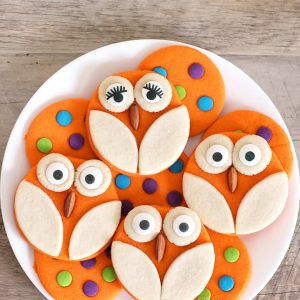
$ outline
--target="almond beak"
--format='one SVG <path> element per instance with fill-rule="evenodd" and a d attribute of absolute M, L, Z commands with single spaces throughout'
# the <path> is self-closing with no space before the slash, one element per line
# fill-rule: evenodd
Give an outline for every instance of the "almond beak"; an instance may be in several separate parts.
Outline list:
<path fill-rule="evenodd" d="M 73 211 L 75 204 L 76 198 L 75 193 L 76 192 L 72 191 L 67 195 L 64 205 L 64 216 L 67 218 L 69 218 L 71 215 Z"/>
<path fill-rule="evenodd" d="M 237 174 L 237 172 L 234 166 L 231 166 L 231 167 L 228 172 L 227 177 L 227 181 L 228 187 L 231 193 L 232 191 L 232 193 L 236 191 L 238 181 Z"/>
<path fill-rule="evenodd" d="M 135 103 L 133 103 L 130 107 L 129 112 L 129 116 L 131 125 L 134 130 L 138 130 L 139 126 L 139 120 L 140 122 L 139 113 L 139 108 L 137 104 Z"/>
<path fill-rule="evenodd" d="M 159 234 L 156 239 L 156 257 L 158 262 L 161 262 L 164 256 L 165 252 L 166 242 L 164 236 L 161 234 Z"/>

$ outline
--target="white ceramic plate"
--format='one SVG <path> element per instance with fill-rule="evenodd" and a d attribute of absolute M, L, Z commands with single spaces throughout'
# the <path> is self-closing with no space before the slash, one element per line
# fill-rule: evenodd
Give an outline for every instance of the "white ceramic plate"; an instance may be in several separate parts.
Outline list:
<path fill-rule="evenodd" d="M 139 62 L 148 54 L 159 48 L 176 43 L 171 41 L 153 40 L 135 40 L 110 45 L 93 51 L 78 58 L 62 68 L 47 80 L 32 97 L 23 110 L 18 119 L 9 138 L 4 157 L 1 176 L 1 200 L 3 220 L 11 246 L 20 264 L 27 275 L 44 296 L 51 299 L 40 283 L 33 268 L 33 252 L 23 240 L 18 232 L 14 221 L 13 210 L 13 198 L 18 183 L 29 169 L 24 150 L 24 136 L 31 121 L 43 108 L 52 103 L 66 98 L 77 97 L 89 98 L 101 80 L 105 77 L 119 71 L 124 71 L 136 68 Z M 293 147 L 294 165 L 290 183 L 289 196 L 286 207 L 280 217 L 268 228 L 256 234 L 242 238 L 246 244 L 251 257 L 253 270 L 250 282 L 244 294 L 243 299 L 253 299 L 267 283 L 278 268 L 288 249 L 295 228 L 298 212 L 299 186 L 299 174 L 295 152 Z M 267 114 L 281 125 L 289 134 L 282 118 L 273 103 L 257 84 L 242 71 L 226 60 L 210 52 L 199 49 L 209 56 L 219 68 L 225 81 L 226 91 L 226 99 L 224 113 L 238 109 L 253 109 Z M 190 148 L 197 142 L 199 138 L 195 138 L 190 143 Z M 124 292 L 118 299 L 129 299 Z"/>

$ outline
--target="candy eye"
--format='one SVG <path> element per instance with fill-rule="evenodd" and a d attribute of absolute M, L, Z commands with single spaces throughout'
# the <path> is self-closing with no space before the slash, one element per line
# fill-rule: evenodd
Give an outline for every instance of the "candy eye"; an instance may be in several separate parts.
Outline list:
<path fill-rule="evenodd" d="M 247 135 L 236 142 L 233 152 L 233 164 L 238 171 L 242 174 L 252 176 L 250 175 L 255 175 L 263 171 L 267 166 L 270 162 L 272 157 L 272 152 L 270 147 L 265 139 L 257 135 Z"/>
<path fill-rule="evenodd" d="M 197 148 L 196 147 L 195 156 L 196 162 L 201 169 L 206 172 L 212 174 L 218 174 L 223 172 L 231 166 L 232 162 L 232 158 L 233 144 L 229 137 L 221 134 L 217 134 L 210 136 L 201 142 Z"/>
<path fill-rule="evenodd" d="M 163 228 L 166 235 L 169 241 L 174 244 L 178 246 L 184 246 L 188 245 L 197 240 L 200 235 L 201 231 L 201 224 L 200 220 L 198 216 L 195 212 L 188 208 L 184 207 L 176 207 L 168 212 L 164 220 Z"/>
<path fill-rule="evenodd" d="M 172 99 L 172 88 L 168 80 L 164 77 L 158 74 L 154 73 L 150 73 L 145 75 L 136 83 L 134 91 L 136 100 L 141 107 L 146 111 L 151 112 L 157 112 L 162 110 L 166 108 L 170 103 Z"/>
<path fill-rule="evenodd" d="M 78 167 L 75 179 L 75 185 L 79 193 L 85 196 L 90 197 L 94 197 L 104 193 L 108 188 L 111 182 L 111 178 L 112 176 L 109 168 L 102 162 L 98 160 L 90 160 L 85 162 Z"/>
<path fill-rule="evenodd" d="M 149 102 L 150 103 L 155 103 L 162 100 L 163 94 L 164 96 L 164 92 L 163 88 L 159 82 L 152 81 L 148 81 L 144 86 L 142 90 L 142 95 L 145 101 Z"/>
<path fill-rule="evenodd" d="M 132 103 L 133 103 L 134 99 L 133 91 L 133 87 L 129 80 L 123 77 L 119 76 L 110 76 L 101 82 L 98 92 L 98 97 L 101 104 L 108 110 L 112 112 L 122 112 L 129 108 Z"/>
<path fill-rule="evenodd" d="M 46 156 L 42 158 L 39 162 L 37 166 L 37 177 L 41 184 L 49 190 L 57 192 L 61 192 L 67 190 L 72 186 L 74 179 L 74 169 L 73 165 L 69 159 L 61 154 L 54 153 Z"/>
<path fill-rule="evenodd" d="M 150 206 L 146 205 L 142 205 L 132 209 L 126 217 L 124 223 L 124 228 L 126 233 L 132 240 L 143 243 L 143 242 L 147 242 L 151 241 L 157 236 L 161 229 L 162 222 L 161 217 L 158 211 L 154 208 Z"/>

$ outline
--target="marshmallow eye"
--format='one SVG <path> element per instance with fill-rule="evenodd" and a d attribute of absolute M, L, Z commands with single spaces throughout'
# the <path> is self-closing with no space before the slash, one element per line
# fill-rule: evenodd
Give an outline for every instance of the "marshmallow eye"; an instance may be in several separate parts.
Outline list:
<path fill-rule="evenodd" d="M 43 186 L 49 190 L 56 192 L 62 192 L 68 190 L 72 186 L 74 179 L 74 169 L 73 165 L 70 160 L 66 157 L 60 154 L 53 153 L 46 156 L 42 158 L 39 162 L 37 166 L 37 175 L 38 179 Z"/>
<path fill-rule="evenodd" d="M 169 241 L 174 244 L 178 246 L 185 246 L 190 244 L 197 240 L 200 235 L 201 231 L 201 224 L 200 220 L 198 216 L 195 212 L 188 208 L 184 207 L 177 207 L 169 211 L 164 220 L 163 228 L 166 235 Z"/>
<path fill-rule="evenodd" d="M 88 160 L 79 166 L 76 173 L 75 180 L 75 185 L 79 193 L 85 196 L 90 197 L 94 197 L 103 194 L 108 188 L 111 183 L 111 179 L 112 177 L 110 169 L 101 161 L 97 160 Z"/>
<path fill-rule="evenodd" d="M 136 83 L 134 91 L 136 100 L 141 107 L 146 111 L 151 112 L 157 112 L 161 111 L 167 107 L 170 103 L 172 98 L 172 89 L 171 85 L 168 80 L 164 77 L 158 74 L 154 73 L 150 73 L 145 75 Z"/>
<path fill-rule="evenodd" d="M 227 136 L 220 134 L 216 134 L 211 136 L 210 136 L 200 143 L 195 152 L 195 156 L 196 162 L 200 168 L 204 171 L 208 173 L 214 174 L 218 174 L 223 172 L 227 170 L 232 163 L 232 158 L 233 144 L 231 140 Z"/>
<path fill-rule="evenodd" d="M 125 219 L 124 224 L 125 231 L 128 236 L 133 240 L 137 242 L 148 242 L 153 240 L 157 236 L 161 229 L 162 223 L 161 217 L 158 211 L 154 208 L 146 205 L 142 205 L 135 208 L 129 212 Z"/>
<path fill-rule="evenodd" d="M 266 140 L 261 137 L 257 135 L 249 135 L 244 137 L 237 141 L 234 148 L 233 153 L 233 164 L 238 171 L 242 174 L 252 176 L 250 175 L 255 175 L 263 171 L 267 166 L 270 162 L 272 157 L 272 152 L 270 147 Z"/>
<path fill-rule="evenodd" d="M 129 80 L 123 77 L 119 76 L 111 76 L 102 81 L 98 90 L 98 97 L 101 104 L 108 110 L 112 112 L 122 112 L 128 109 L 134 100 L 133 87 Z"/>

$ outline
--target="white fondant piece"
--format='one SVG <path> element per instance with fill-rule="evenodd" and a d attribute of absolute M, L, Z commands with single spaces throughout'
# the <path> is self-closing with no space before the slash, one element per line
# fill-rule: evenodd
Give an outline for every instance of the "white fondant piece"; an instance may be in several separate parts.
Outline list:
<path fill-rule="evenodd" d="M 160 300 L 161 290 L 161 282 L 156 267 L 147 255 L 139 249 L 129 244 L 118 241 L 113 241 L 111 252 L 113 266 L 118 278 L 127 291 L 139 300 Z"/>
<path fill-rule="evenodd" d="M 17 223 L 24 235 L 33 246 L 45 253 L 52 256 L 58 256 L 60 252 L 63 240 L 63 225 L 61 217 L 57 209 L 49 196 L 42 190 L 30 182 L 23 180 L 19 185 L 16 192 L 15 201 L 15 212 Z"/>
<path fill-rule="evenodd" d="M 238 209 L 236 220 L 236 234 L 248 234 L 256 232 L 263 229 L 269 225 L 280 215 L 285 205 L 288 195 L 288 178 L 286 172 L 278 172 L 267 177 L 250 189 L 244 197 Z"/>
<path fill-rule="evenodd" d="M 215 255 L 213 245 L 210 243 L 205 243 L 190 249 L 183 253 L 174 260 L 165 274 L 162 285 L 162 289 L 161 300 L 193 300 L 202 292 L 210 279 L 214 269 Z"/>
<path fill-rule="evenodd" d="M 92 140 L 92 142 L 100 155 L 114 166 L 120 169 L 132 173 L 137 173 L 138 155 L 138 150 L 136 140 L 133 134 L 125 124 L 111 114 L 105 112 L 92 110 L 89 117 L 89 128 Z"/>
<path fill-rule="evenodd" d="M 215 187 L 205 180 L 200 177 L 194 175 L 189 173 L 185 173 L 183 177 L 183 191 L 184 197 L 188 206 L 196 212 L 199 216 L 203 224 L 209 228 L 215 231 L 226 234 L 230 234 L 235 232 L 234 222 L 232 214 L 230 209 L 224 197 Z"/>
<path fill-rule="evenodd" d="M 94 254 L 107 244 L 110 240 L 115 232 L 120 221 L 121 213 L 121 201 L 111 201 L 106 203 L 99 205 L 93 208 L 84 215 L 78 222 L 75 227 L 73 231 L 70 239 L 69 250 L 69 258 L 72 260 L 77 260 L 86 258 Z"/>
<path fill-rule="evenodd" d="M 154 121 L 146 133 L 140 145 L 139 160 L 139 172 L 143 175 L 155 174 L 171 166 L 178 158 L 183 151 L 188 139 L 189 135 L 190 121 L 188 112 L 185 106 L 182 105 L 167 112 Z"/>

